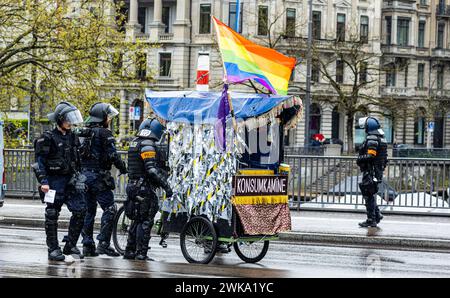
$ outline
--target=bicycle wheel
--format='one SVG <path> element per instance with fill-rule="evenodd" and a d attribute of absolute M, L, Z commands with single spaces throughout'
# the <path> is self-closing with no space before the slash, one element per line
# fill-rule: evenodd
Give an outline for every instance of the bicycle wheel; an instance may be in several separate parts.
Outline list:
<path fill-rule="evenodd" d="M 132 222 L 125 214 L 123 206 L 119 208 L 119 209 L 114 220 L 113 232 L 112 236 L 115 249 L 121 254 L 123 255 L 124 254 L 127 241 L 128 233 L 130 227 Z"/>
<path fill-rule="evenodd" d="M 267 252 L 269 247 L 269 241 L 238 241 L 233 244 L 235 251 L 241 260 L 248 263 L 254 263 L 258 262 L 263 259 Z"/>
<path fill-rule="evenodd" d="M 194 217 L 185 225 L 180 235 L 180 244 L 183 255 L 189 263 L 208 264 L 214 257 L 216 253 L 217 242 L 218 240 L 217 234 L 213 225 L 209 220 L 203 217 Z"/>

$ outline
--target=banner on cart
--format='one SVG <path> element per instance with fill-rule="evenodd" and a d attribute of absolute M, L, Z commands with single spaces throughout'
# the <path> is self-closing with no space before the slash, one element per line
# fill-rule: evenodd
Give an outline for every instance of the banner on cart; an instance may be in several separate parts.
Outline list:
<path fill-rule="evenodd" d="M 288 175 L 264 175 L 256 176 L 238 175 L 233 177 L 233 194 L 232 201 L 237 213 L 244 232 L 246 235 L 271 235 L 291 230 L 291 220 L 288 203 L 287 187 L 288 183 Z"/>
<path fill-rule="evenodd" d="M 288 198 L 287 191 L 288 179 L 286 175 L 266 175 L 256 176 L 238 175 L 233 177 L 233 203 L 236 205 L 272 204 L 282 204 L 287 203 Z"/>

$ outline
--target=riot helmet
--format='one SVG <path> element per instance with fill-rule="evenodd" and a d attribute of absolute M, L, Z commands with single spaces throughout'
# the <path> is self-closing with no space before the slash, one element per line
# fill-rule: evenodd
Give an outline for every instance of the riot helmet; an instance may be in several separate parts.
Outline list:
<path fill-rule="evenodd" d="M 80 111 L 73 105 L 67 102 L 60 102 L 56 107 L 54 112 L 47 115 L 48 119 L 53 122 L 57 124 L 60 128 L 64 122 L 66 122 L 71 125 L 77 125 L 83 123 L 83 118 Z"/>
<path fill-rule="evenodd" d="M 111 119 L 119 114 L 119 113 L 111 104 L 99 102 L 94 104 L 91 108 L 89 112 L 89 116 L 86 122 L 89 124 L 94 123 L 105 124 L 107 120 L 107 119 Z"/>
<path fill-rule="evenodd" d="M 372 116 L 368 117 L 365 117 L 359 118 L 358 123 L 360 128 L 365 130 L 366 133 L 371 134 L 377 134 L 381 135 L 384 134 L 384 133 L 378 120 L 374 117 L 370 117 Z"/>
<path fill-rule="evenodd" d="M 147 118 L 140 124 L 139 129 L 137 136 L 149 138 L 158 141 L 160 140 L 164 132 L 165 128 L 156 118 L 150 119 L 152 118 Z"/>

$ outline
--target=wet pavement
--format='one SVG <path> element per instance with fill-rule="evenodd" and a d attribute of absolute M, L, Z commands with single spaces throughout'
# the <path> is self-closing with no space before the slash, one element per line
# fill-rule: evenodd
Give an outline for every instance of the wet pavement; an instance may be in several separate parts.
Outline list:
<path fill-rule="evenodd" d="M 175 235 L 168 240 L 169 247 L 164 249 L 158 245 L 159 237 L 154 237 L 151 242 L 152 249 L 148 255 L 156 260 L 152 262 L 143 262 L 126 260 L 104 256 L 69 263 L 48 261 L 43 229 L 0 226 L 0 277 L 189 277 L 248 277 L 252 278 L 271 277 L 450 277 L 450 251 L 426 251 L 400 250 L 364 247 L 356 247 L 325 245 L 302 245 L 294 243 L 276 241 L 270 243 L 269 252 L 259 264 L 247 264 L 242 262 L 234 252 L 223 255 L 217 255 L 211 264 L 207 265 L 188 264 L 182 255 L 178 240 Z"/>

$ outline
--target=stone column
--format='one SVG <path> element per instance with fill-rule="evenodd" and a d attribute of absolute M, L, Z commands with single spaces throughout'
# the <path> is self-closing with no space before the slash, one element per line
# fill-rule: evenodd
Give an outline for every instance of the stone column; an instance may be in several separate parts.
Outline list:
<path fill-rule="evenodd" d="M 191 22 L 189 18 L 189 7 L 190 3 L 189 0 L 177 0 L 176 13 L 176 19 L 173 24 L 174 32 L 174 38 L 176 42 L 186 43 L 190 43 L 190 32 Z"/>
<path fill-rule="evenodd" d="M 134 39 L 137 34 L 140 33 L 141 27 L 141 26 L 138 22 L 138 0 L 130 0 L 129 13 L 129 21 L 128 21 L 126 34 L 128 38 Z"/>
<path fill-rule="evenodd" d="M 163 32 L 164 28 L 164 24 L 162 22 L 162 0 L 154 0 L 153 18 L 153 22 L 149 25 L 150 31 L 150 41 L 151 41 L 155 42 L 159 40 L 159 35 Z"/>

